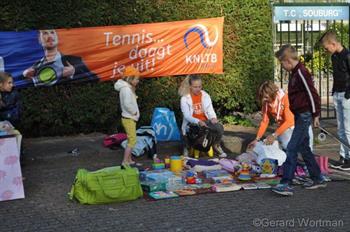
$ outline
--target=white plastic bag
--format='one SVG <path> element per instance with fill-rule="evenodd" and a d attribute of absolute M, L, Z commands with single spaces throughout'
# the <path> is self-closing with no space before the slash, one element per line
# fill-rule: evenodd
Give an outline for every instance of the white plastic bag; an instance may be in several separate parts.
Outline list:
<path fill-rule="evenodd" d="M 270 159 L 274 159 L 278 161 L 278 166 L 280 166 L 285 162 L 286 158 L 287 157 L 285 152 L 279 148 L 279 146 L 278 141 L 276 141 L 271 145 L 267 145 L 260 141 L 255 146 L 253 150 L 258 156 L 257 161 L 260 165 L 262 160 L 267 158 Z"/>

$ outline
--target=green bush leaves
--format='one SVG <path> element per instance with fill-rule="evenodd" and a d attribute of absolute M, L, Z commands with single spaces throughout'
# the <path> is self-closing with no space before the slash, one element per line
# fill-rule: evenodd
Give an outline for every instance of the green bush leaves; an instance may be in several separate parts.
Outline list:
<path fill-rule="evenodd" d="M 0 30 L 17 30 L 98 26 L 134 24 L 193 19 L 225 16 L 224 33 L 224 75 L 203 75 L 204 87 L 211 95 L 216 109 L 221 118 L 235 111 L 250 112 L 257 110 L 255 99 L 257 86 L 264 80 L 273 78 L 272 30 L 271 21 L 271 7 L 267 0 L 251 0 L 247 1 L 237 0 L 127 0 L 123 1 L 101 0 L 49 1 L 37 0 L 20 1 L 16 0 L 5 0 L 0 2 Z M 118 93 L 114 91 L 112 81 L 107 83 L 57 86 L 48 88 L 32 88 L 21 91 L 24 105 L 24 110 L 20 129 L 27 136 L 38 136 L 71 134 L 97 131 L 112 132 L 120 125 L 120 113 L 118 97 Z M 142 81 L 137 91 L 141 115 L 140 125 L 149 125 L 154 106 L 168 107 L 175 111 L 179 123 L 181 119 L 177 89 L 183 77 L 164 77 L 150 79 Z"/>

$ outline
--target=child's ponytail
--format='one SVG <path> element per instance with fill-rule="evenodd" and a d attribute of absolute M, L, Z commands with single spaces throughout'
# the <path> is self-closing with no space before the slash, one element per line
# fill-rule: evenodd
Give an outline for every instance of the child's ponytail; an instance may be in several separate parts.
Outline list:
<path fill-rule="evenodd" d="M 181 83 L 181 84 L 179 88 L 178 93 L 181 97 L 189 94 L 190 92 L 190 76 L 188 75 Z"/>

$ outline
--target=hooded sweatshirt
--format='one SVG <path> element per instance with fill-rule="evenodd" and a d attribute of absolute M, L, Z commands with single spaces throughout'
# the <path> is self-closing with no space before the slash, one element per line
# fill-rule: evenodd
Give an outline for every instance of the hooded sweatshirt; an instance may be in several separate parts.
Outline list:
<path fill-rule="evenodd" d="M 275 132 L 276 136 L 278 136 L 282 134 L 289 128 L 293 127 L 294 125 L 294 116 L 290 110 L 289 108 L 289 104 L 288 95 L 284 93 L 284 92 L 281 88 L 277 93 L 275 101 L 273 104 L 265 103 L 262 108 L 263 116 L 257 135 L 258 138 L 261 138 L 264 134 L 268 126 L 270 120 L 268 116 L 272 116 L 272 118 L 274 118 L 278 125 L 278 127 Z"/>
<path fill-rule="evenodd" d="M 114 87 L 116 91 L 119 91 L 119 95 L 121 108 L 122 112 L 122 117 L 127 118 L 134 119 L 132 120 L 138 121 L 140 114 L 139 109 L 137 104 L 136 95 L 134 91 L 132 90 L 132 86 L 127 82 L 121 79 L 120 79 L 115 83 Z"/>
<path fill-rule="evenodd" d="M 181 97 L 181 110 L 183 114 L 182 132 L 184 136 L 186 133 L 187 124 L 190 123 L 198 124 L 200 120 L 192 116 L 194 111 L 192 98 L 190 94 Z M 213 107 L 211 98 L 209 94 L 202 90 L 201 91 L 201 99 L 202 109 L 206 117 L 210 120 L 217 117 Z"/>

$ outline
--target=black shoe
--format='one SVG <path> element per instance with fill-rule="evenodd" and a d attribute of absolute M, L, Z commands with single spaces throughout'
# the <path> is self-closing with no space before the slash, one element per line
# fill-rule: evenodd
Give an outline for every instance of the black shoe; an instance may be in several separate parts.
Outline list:
<path fill-rule="evenodd" d="M 338 161 L 330 160 L 329 159 L 329 163 L 330 167 L 337 169 L 338 169 L 343 165 L 344 165 L 346 160 L 342 157 L 340 157 Z"/>
<path fill-rule="evenodd" d="M 340 170 L 349 171 L 350 171 L 350 161 L 349 160 L 345 160 L 345 163 L 339 167 Z"/>

